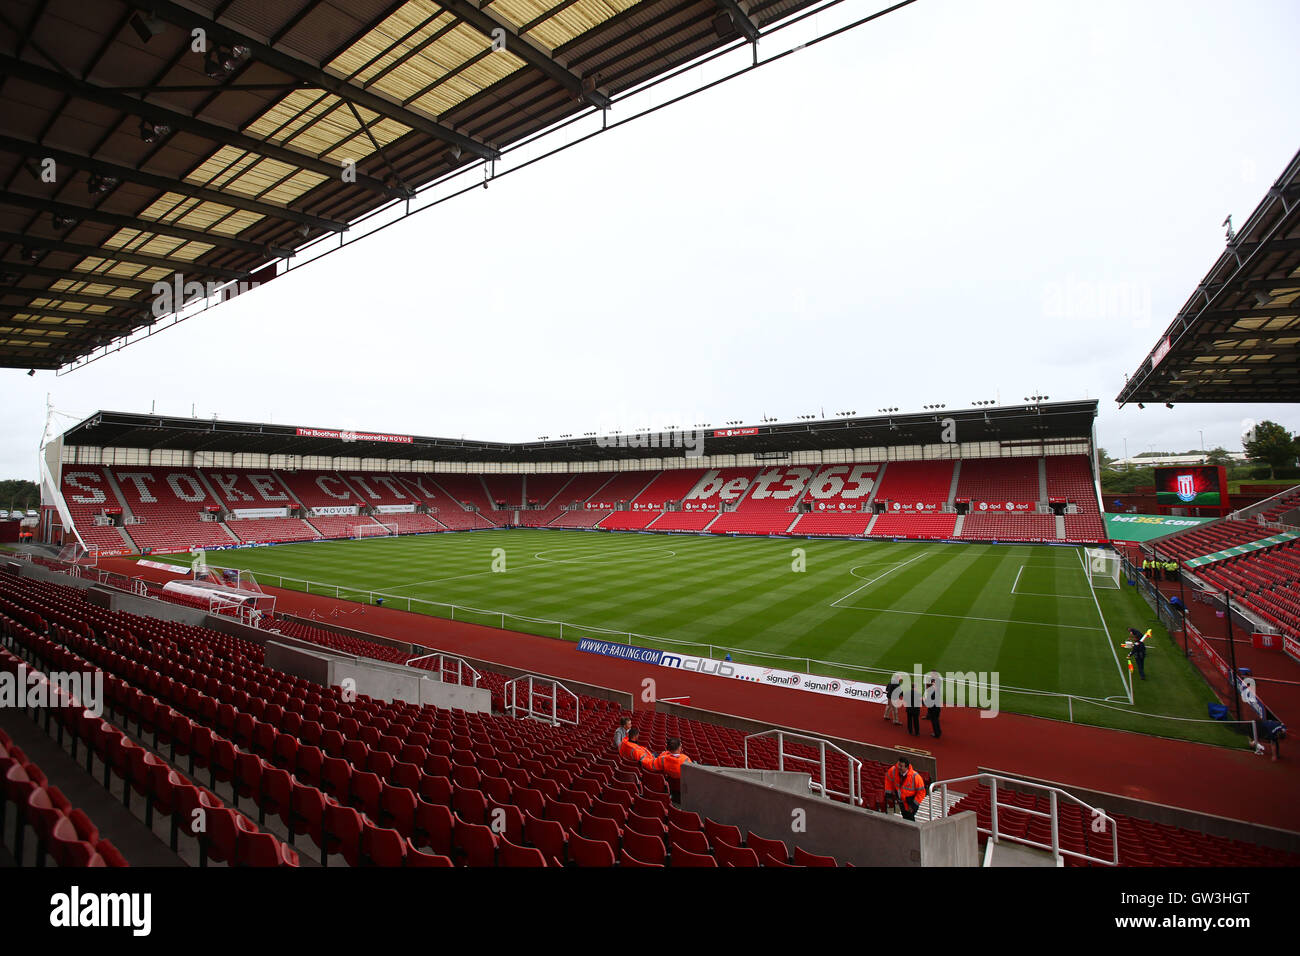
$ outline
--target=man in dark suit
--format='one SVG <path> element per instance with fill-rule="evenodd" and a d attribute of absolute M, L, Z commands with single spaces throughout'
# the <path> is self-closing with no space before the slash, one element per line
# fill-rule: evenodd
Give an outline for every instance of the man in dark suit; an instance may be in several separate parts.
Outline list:
<path fill-rule="evenodd" d="M 920 688 L 909 683 L 903 693 L 907 718 L 907 730 L 910 735 L 920 736 L 920 713 L 922 702 L 922 692 Z"/>
<path fill-rule="evenodd" d="M 940 712 L 942 704 L 942 695 L 941 686 L 937 678 L 932 677 L 927 684 L 925 698 L 927 709 L 926 717 L 932 725 L 932 737 L 939 739 L 942 735 L 940 723 Z"/>

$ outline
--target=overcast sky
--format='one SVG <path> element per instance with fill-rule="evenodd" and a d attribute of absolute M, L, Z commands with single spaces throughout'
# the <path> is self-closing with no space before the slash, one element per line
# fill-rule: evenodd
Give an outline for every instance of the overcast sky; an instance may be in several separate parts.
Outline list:
<path fill-rule="evenodd" d="M 516 440 L 604 429 L 874 410 L 999 398 L 1101 399 L 1098 439 L 1114 456 L 1156 448 L 1239 447 L 1243 420 L 1271 418 L 1300 429 L 1300 406 L 1195 406 L 1117 410 L 1114 398 L 1224 247 L 1224 216 L 1242 224 L 1300 145 L 1295 98 L 1300 86 L 1300 5 L 1291 0 L 1072 3 L 924 1 L 595 139 L 433 209 L 71 375 L 0 370 L 0 477 L 34 477 L 47 392 L 57 410 L 78 418 L 102 409 L 177 414 L 426 435 Z M 849 0 L 843 6 L 863 15 L 877 7 Z"/>

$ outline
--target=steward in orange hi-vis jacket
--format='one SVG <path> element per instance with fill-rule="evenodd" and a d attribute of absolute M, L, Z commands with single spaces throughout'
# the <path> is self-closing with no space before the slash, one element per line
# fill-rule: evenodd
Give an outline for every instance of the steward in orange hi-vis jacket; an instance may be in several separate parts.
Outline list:
<path fill-rule="evenodd" d="M 619 750 L 620 757 L 631 762 L 643 764 L 654 759 L 653 754 L 638 742 L 638 731 L 634 727 L 628 733 L 620 745 Z"/>
<path fill-rule="evenodd" d="M 681 776 L 681 766 L 685 763 L 692 762 L 690 757 L 681 752 L 682 743 L 679 738 L 670 738 L 667 742 L 668 750 L 662 752 L 654 759 L 654 763 L 650 769 L 661 771 L 672 780 L 679 781 Z"/>
<path fill-rule="evenodd" d="M 907 820 L 914 820 L 917 809 L 925 794 L 925 785 L 919 773 L 910 766 L 910 760 L 901 756 L 888 770 L 885 775 L 885 790 L 887 795 L 893 794 L 897 797 L 902 808 L 902 817 Z"/>

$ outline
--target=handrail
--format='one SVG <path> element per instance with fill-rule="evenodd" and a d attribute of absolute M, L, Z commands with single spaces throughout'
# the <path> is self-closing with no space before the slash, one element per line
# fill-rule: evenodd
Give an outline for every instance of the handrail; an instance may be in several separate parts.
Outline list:
<path fill-rule="evenodd" d="M 404 666 L 411 666 L 417 662 L 431 658 L 438 658 L 438 664 L 437 671 L 441 680 L 446 672 L 446 664 L 453 661 L 456 665 L 455 674 L 456 678 L 455 683 L 463 685 L 466 669 L 472 676 L 471 687 L 478 687 L 481 680 L 481 673 L 463 658 L 441 652 L 431 653 L 409 658 L 404 662 Z"/>
<path fill-rule="evenodd" d="M 863 804 L 861 781 L 862 762 L 838 746 L 823 738 L 786 731 L 775 728 L 747 735 L 744 739 L 744 756 L 746 769 L 767 769 L 749 767 L 749 744 L 752 739 L 776 735 L 778 754 L 778 771 L 785 771 L 786 759 L 817 764 L 820 774 L 820 782 L 812 782 L 812 788 L 821 792 L 823 796 L 830 795 L 847 797 L 851 805 L 858 806 Z M 847 761 L 849 768 L 849 789 L 847 793 L 831 789 L 827 785 L 826 765 L 828 748 L 842 755 Z M 817 759 L 796 754 L 786 754 L 785 743 L 787 738 L 816 746 L 819 752 Z"/>
<path fill-rule="evenodd" d="M 580 721 L 580 708 L 578 695 L 559 682 L 551 678 L 542 678 L 528 673 L 507 681 L 503 687 L 506 713 L 516 717 L 522 716 L 545 721 L 555 726 L 563 723 L 577 726 Z M 537 684 L 550 685 L 550 714 L 537 710 L 534 706 Z M 560 716 L 558 710 L 559 694 L 560 690 L 573 699 L 574 718 L 570 719 Z M 527 692 L 526 705 L 519 702 L 519 683 L 527 681 Z"/>
<path fill-rule="evenodd" d="M 1099 808 L 1095 808 L 1063 789 L 991 773 L 980 773 L 932 783 L 924 812 L 929 820 L 945 817 L 948 812 L 948 788 L 952 785 L 971 781 L 988 782 L 990 789 L 990 828 L 978 827 L 978 832 L 990 837 L 995 844 L 1004 840 L 1051 852 L 1058 862 L 1063 855 L 1102 865 L 1119 866 L 1118 837 L 1114 819 Z M 1111 855 L 1108 859 L 1062 848 L 1060 844 L 1059 825 L 1059 802 L 1062 797 L 1078 805 L 1088 813 L 1093 832 L 1110 835 Z M 1050 845 L 999 831 L 999 808 L 1012 810 L 1032 816 L 1049 819 L 1051 828 Z M 998 802 L 998 781 L 1022 788 L 1029 788 L 1045 792 L 1049 795 L 1049 809 L 1044 811 Z M 1099 822 L 1102 829 L 1096 829 Z"/>

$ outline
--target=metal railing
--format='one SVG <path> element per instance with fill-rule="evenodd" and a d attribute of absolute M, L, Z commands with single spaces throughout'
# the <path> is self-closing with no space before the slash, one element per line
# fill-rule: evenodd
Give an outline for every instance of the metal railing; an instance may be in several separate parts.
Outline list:
<path fill-rule="evenodd" d="M 862 762 L 831 742 L 821 738 L 774 729 L 747 735 L 744 739 L 744 757 L 746 769 L 770 769 L 750 766 L 750 741 L 775 735 L 777 744 L 777 771 L 787 771 L 787 761 L 796 761 L 817 766 L 820 780 L 814 780 L 810 787 L 824 796 L 841 796 L 847 798 L 851 805 L 858 806 L 863 804 L 861 780 Z M 828 750 L 840 754 L 848 764 L 848 792 L 837 791 L 828 786 L 827 767 Z M 787 752 L 786 740 L 813 746 L 818 750 L 818 756 L 814 758 Z"/>
<path fill-rule="evenodd" d="M 931 784 L 928 801 L 917 813 L 917 821 L 940 819 L 948 815 L 949 786 L 972 781 L 989 785 L 989 827 L 978 826 L 978 832 L 988 837 L 995 844 L 1005 841 L 1051 852 L 1058 861 L 1066 856 L 1101 865 L 1119 866 L 1118 839 L 1115 821 L 1101 809 L 1093 807 L 1066 791 L 1053 787 L 990 773 L 981 773 Z M 1085 849 L 1081 852 L 1062 847 L 1060 839 L 1060 804 L 1062 799 L 1083 809 L 1088 819 L 1083 834 Z M 1049 821 L 1051 839 L 1048 843 L 1006 832 L 998 810 L 1011 811 Z M 1016 791 L 1031 790 L 1047 793 L 1049 806 L 1047 811 L 999 801 L 998 783 L 1013 784 Z M 1108 838 L 1111 852 L 1109 858 L 1091 855 L 1086 844 L 1090 834 L 1096 834 L 1099 840 Z"/>
<path fill-rule="evenodd" d="M 517 718 L 521 716 L 544 721 L 556 726 L 562 723 L 577 726 L 580 719 L 579 700 L 577 695 L 554 679 L 537 677 L 530 674 L 511 679 L 504 684 L 505 712 Z M 560 692 L 573 700 L 573 719 L 559 715 Z M 540 699 L 550 705 L 550 712 L 537 708 L 539 684 L 543 688 Z M 522 693 L 525 702 L 519 702 Z M 526 684 L 526 690 L 520 690 Z M 544 692 L 549 689 L 549 696 Z"/>
<path fill-rule="evenodd" d="M 436 659 L 438 663 L 436 671 L 444 683 L 466 684 L 466 671 L 470 677 L 469 686 L 478 687 L 481 680 L 481 673 L 465 659 L 440 652 L 427 654 L 409 658 L 404 662 L 404 666 L 410 666 L 419 661 L 430 659 Z M 448 681 L 447 677 L 449 673 L 454 674 L 454 680 Z"/>

